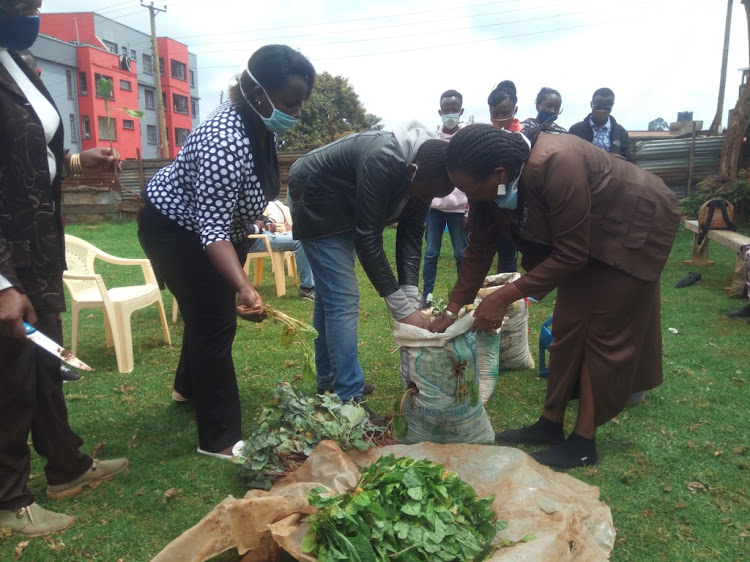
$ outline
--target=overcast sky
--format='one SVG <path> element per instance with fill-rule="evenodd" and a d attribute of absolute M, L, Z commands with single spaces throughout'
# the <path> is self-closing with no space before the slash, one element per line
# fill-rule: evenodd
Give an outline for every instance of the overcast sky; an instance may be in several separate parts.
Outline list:
<path fill-rule="evenodd" d="M 472 114 L 478 122 L 489 122 L 487 96 L 499 80 L 510 79 L 517 83 L 520 119 L 535 115 L 534 100 L 542 85 L 561 91 L 564 111 L 557 122 L 568 127 L 586 116 L 593 91 L 603 85 L 614 90 L 616 98 L 613 116 L 629 130 L 645 130 L 649 121 L 657 117 L 674 122 L 678 111 L 689 111 L 708 128 L 716 112 L 727 0 L 420 0 L 270 0 L 262 3 L 243 0 L 166 0 L 167 12 L 157 16 L 157 34 L 179 40 L 197 55 L 202 117 L 218 104 L 220 94 L 256 48 L 269 43 L 285 43 L 303 52 L 320 72 L 325 71 L 348 78 L 368 111 L 382 118 L 387 127 L 415 119 L 433 128 L 440 122 L 437 113 L 440 94 L 447 89 L 458 89 L 464 96 L 465 118 Z M 145 32 L 150 32 L 148 12 L 137 0 L 43 0 L 42 12 L 92 11 Z M 742 3 L 734 3 L 725 103 L 722 121 L 725 126 L 727 111 L 735 106 L 742 68 L 749 66 L 746 17 Z"/>

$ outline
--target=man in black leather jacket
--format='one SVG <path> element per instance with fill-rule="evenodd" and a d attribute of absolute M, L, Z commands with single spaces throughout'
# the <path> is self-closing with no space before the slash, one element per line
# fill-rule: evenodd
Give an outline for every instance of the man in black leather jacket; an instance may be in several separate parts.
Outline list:
<path fill-rule="evenodd" d="M 569 132 L 600 147 L 609 152 L 620 156 L 631 162 L 635 161 L 630 149 L 630 143 L 628 133 L 611 115 L 615 97 L 614 92 L 608 88 L 601 88 L 596 90 L 592 98 L 591 105 L 592 112 L 582 121 L 575 124 L 570 128 Z"/>
<path fill-rule="evenodd" d="M 318 391 L 333 391 L 343 400 L 362 400 L 364 377 L 357 355 L 357 334 L 359 307 L 359 291 L 354 267 L 355 253 L 374 287 L 385 300 L 396 321 L 428 328 L 429 319 L 418 310 L 418 284 L 425 219 L 433 198 L 446 196 L 453 188 L 445 167 L 446 143 L 435 138 L 434 134 L 420 127 L 413 126 L 401 131 L 369 131 L 348 136 L 311 152 L 293 164 L 289 174 L 289 189 L 293 218 L 293 235 L 301 241 L 316 280 L 316 291 L 313 324 L 318 332 L 315 347 Z M 383 247 L 383 230 L 388 224 L 398 223 L 396 250 L 397 279 L 392 270 Z"/>

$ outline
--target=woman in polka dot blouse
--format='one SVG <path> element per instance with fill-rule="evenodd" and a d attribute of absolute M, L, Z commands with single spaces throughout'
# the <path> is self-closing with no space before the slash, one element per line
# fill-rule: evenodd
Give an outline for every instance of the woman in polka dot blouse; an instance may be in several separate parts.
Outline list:
<path fill-rule="evenodd" d="M 230 88 L 229 100 L 220 106 L 191 133 L 173 163 L 159 171 L 147 185 L 144 195 L 145 205 L 139 219 L 139 239 L 159 278 L 177 298 L 185 325 L 181 355 L 176 371 L 173 398 L 177 401 L 192 401 L 196 416 L 199 440 L 198 452 L 221 457 L 230 456 L 232 447 L 241 437 L 240 400 L 231 352 L 236 328 L 236 316 L 259 323 L 265 318 L 261 298 L 242 269 L 248 250 L 248 234 L 266 207 L 280 192 L 280 178 L 274 133 L 286 132 L 297 122 L 304 101 L 310 98 L 316 71 L 303 55 L 285 45 L 266 45 L 254 53 L 235 85 Z"/>

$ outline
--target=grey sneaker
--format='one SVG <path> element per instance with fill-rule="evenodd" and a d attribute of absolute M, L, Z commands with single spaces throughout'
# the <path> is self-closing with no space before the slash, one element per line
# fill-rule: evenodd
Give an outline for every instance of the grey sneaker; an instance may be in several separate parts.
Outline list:
<path fill-rule="evenodd" d="M 310 288 L 300 287 L 298 294 L 299 297 L 305 300 L 314 301 L 315 299 L 315 291 L 314 287 Z"/>
<path fill-rule="evenodd" d="M 68 530 L 75 522 L 75 518 L 47 510 L 35 503 L 31 505 L 12 510 L 0 510 L 0 528 L 8 528 L 14 533 L 29 537 L 35 537 Z"/>
<path fill-rule="evenodd" d="M 85 487 L 96 488 L 103 482 L 109 480 L 122 471 L 129 467 L 129 461 L 124 458 L 119 459 L 105 460 L 94 460 L 92 466 L 80 476 L 74 480 L 68 483 L 59 485 L 48 485 L 47 490 L 47 496 L 52 499 L 61 499 L 70 497 L 81 493 Z"/>

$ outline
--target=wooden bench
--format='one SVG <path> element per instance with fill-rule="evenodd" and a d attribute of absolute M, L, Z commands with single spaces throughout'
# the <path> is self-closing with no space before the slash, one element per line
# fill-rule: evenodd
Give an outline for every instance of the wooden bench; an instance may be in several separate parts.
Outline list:
<path fill-rule="evenodd" d="M 683 260 L 683 264 L 698 266 L 714 265 L 714 261 L 709 260 L 709 241 L 714 241 L 737 252 L 737 258 L 731 286 L 723 289 L 727 292 L 731 292 L 732 287 L 736 287 L 744 286 L 745 282 L 744 263 L 744 255 L 740 253 L 741 247 L 750 244 L 750 237 L 744 235 L 739 233 L 727 230 L 709 230 L 702 244 L 698 244 L 699 232 L 698 220 L 685 220 L 684 223 L 686 229 L 694 233 L 691 260 Z"/>

